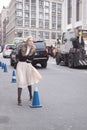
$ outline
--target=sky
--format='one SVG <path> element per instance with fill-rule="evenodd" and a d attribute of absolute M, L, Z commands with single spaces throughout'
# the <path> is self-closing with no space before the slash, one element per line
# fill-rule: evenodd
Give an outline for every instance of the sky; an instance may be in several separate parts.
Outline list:
<path fill-rule="evenodd" d="M 3 7 L 4 5 L 5 7 L 8 6 L 11 0 L 0 0 L 0 14 Z"/>

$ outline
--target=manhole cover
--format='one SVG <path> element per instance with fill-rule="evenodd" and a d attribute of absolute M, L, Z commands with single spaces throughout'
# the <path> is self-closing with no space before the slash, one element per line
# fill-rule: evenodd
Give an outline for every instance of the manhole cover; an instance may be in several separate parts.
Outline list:
<path fill-rule="evenodd" d="M 0 124 L 8 123 L 9 121 L 9 117 L 5 116 L 0 116 Z"/>

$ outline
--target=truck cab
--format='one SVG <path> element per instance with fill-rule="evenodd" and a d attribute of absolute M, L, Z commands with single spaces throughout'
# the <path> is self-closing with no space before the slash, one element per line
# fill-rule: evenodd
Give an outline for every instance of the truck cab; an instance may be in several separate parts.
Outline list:
<path fill-rule="evenodd" d="M 78 34 L 75 30 L 71 31 L 68 31 L 63 33 L 62 36 L 62 42 L 60 46 L 60 51 L 57 52 L 56 57 L 56 64 L 59 64 L 62 60 L 64 63 L 64 65 L 66 65 L 70 67 L 71 68 L 76 67 L 82 65 L 87 65 L 86 59 L 85 56 L 86 52 L 84 48 L 84 40 L 83 35 L 84 37 L 83 33 L 84 35 L 84 30 L 78 30 Z M 87 33 L 86 29 L 85 31 L 85 33 L 86 31 L 85 36 Z"/>

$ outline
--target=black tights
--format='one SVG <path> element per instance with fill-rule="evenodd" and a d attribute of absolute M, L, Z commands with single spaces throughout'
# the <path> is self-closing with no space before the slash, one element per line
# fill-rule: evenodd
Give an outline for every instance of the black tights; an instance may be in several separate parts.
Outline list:
<path fill-rule="evenodd" d="M 18 101 L 21 102 L 21 98 L 22 88 L 18 88 Z M 32 85 L 28 86 L 29 96 L 30 94 L 30 101 L 32 98 L 32 86 L 30 86 Z"/>
<path fill-rule="evenodd" d="M 32 97 L 32 86 L 31 85 L 29 86 L 28 87 L 30 98 L 31 101 Z"/>

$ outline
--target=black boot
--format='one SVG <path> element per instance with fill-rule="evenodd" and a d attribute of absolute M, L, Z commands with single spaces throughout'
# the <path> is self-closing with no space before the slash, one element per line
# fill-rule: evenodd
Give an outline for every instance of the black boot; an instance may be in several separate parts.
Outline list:
<path fill-rule="evenodd" d="M 21 106 L 22 106 L 21 99 L 22 88 L 18 88 L 18 105 Z"/>
<path fill-rule="evenodd" d="M 29 86 L 28 87 L 30 98 L 30 102 L 32 99 L 32 86 L 31 85 Z"/>

